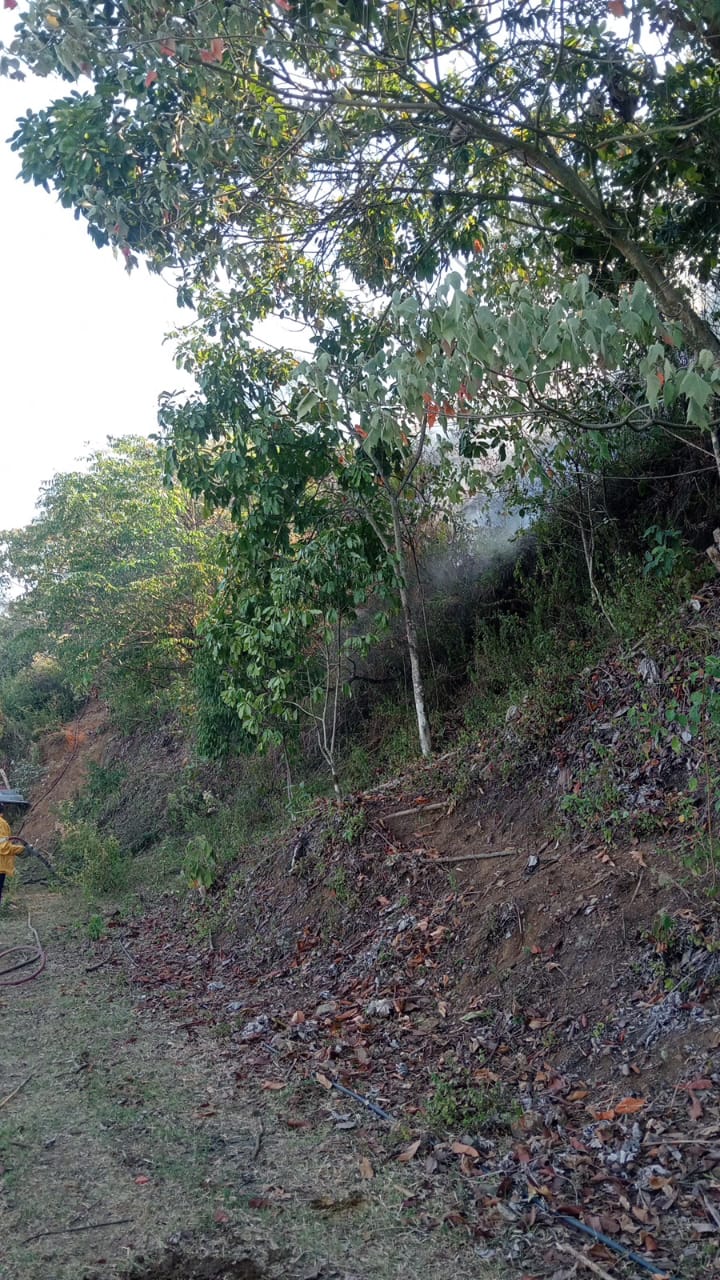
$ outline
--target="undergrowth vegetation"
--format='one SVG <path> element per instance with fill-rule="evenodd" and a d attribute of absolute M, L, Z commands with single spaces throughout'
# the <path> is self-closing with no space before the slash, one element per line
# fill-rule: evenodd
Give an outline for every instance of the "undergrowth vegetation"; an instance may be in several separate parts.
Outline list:
<path fill-rule="evenodd" d="M 598 836 L 608 842 L 681 833 L 688 873 L 715 876 L 720 776 L 720 658 L 715 639 L 717 614 L 712 587 L 715 576 L 703 549 L 709 540 L 714 484 L 682 479 L 693 456 L 661 442 L 622 459 L 623 478 L 616 480 L 611 465 L 592 482 L 593 560 L 589 565 L 573 487 L 559 488 L 553 500 L 529 499 L 527 520 L 514 539 L 488 556 L 468 532 L 454 544 L 443 535 L 427 546 L 415 587 L 423 620 L 422 643 L 433 737 L 437 748 L 454 753 L 453 794 L 462 802 L 475 794 L 474 773 L 466 763 L 483 743 L 493 745 L 492 786 L 503 787 L 535 775 L 553 785 L 557 831 Z M 132 732 L 117 737 L 102 762 L 90 761 L 82 794 L 59 806 L 57 854 L 64 873 L 80 881 L 90 896 L 157 884 L 205 894 L 225 878 L 227 868 L 257 857 L 263 837 L 288 825 L 298 828 L 331 793 L 330 779 L 309 728 L 259 756 L 241 733 L 208 674 L 208 654 L 202 647 L 186 675 L 183 711 L 156 717 L 152 698 Z M 353 665 L 354 677 L 338 702 L 337 769 L 345 793 L 361 792 L 409 765 L 417 756 L 412 689 L 399 634 L 391 629 Z M 0 699 L 5 757 L 15 779 L 31 785 L 41 774 L 37 739 L 78 707 L 58 660 L 38 650 L 42 632 L 11 610 L 0 634 Z M 226 742 L 221 761 L 202 759 L 197 713 Z M 348 840 L 362 835 L 362 806 L 346 819 Z"/>

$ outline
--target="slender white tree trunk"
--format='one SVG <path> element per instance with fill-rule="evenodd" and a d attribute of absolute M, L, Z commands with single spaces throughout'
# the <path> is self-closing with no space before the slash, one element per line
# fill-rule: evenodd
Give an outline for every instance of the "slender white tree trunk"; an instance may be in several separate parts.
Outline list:
<path fill-rule="evenodd" d="M 432 754 L 431 733 L 425 703 L 424 686 L 422 676 L 417 629 L 407 585 L 407 563 L 403 543 L 398 500 L 388 487 L 392 513 L 395 550 L 396 574 L 410 662 L 413 694 L 421 751 L 426 758 Z"/>

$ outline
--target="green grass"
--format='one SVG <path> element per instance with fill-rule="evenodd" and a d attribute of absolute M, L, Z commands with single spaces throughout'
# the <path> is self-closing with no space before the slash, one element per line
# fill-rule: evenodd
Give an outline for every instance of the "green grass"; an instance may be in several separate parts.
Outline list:
<path fill-rule="evenodd" d="M 521 1109 L 513 1094 L 499 1083 L 479 1084 L 468 1070 L 457 1066 L 432 1076 L 432 1091 L 425 1110 L 428 1126 L 433 1132 L 441 1134 L 449 1133 L 457 1136 L 461 1134 L 476 1135 L 509 1132 L 513 1121 L 521 1114 Z"/>

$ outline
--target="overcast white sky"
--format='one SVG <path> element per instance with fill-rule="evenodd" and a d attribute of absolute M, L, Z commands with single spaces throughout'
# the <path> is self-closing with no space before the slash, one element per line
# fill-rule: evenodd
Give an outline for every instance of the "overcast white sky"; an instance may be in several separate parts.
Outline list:
<path fill-rule="evenodd" d="M 164 334 L 189 313 L 178 312 L 172 289 L 141 267 L 129 276 L 110 249 L 97 250 L 81 223 L 51 195 L 16 178 L 20 162 L 5 141 L 14 131 L 16 117 L 50 99 L 53 87 L 47 81 L 34 84 L 0 79 L 0 460 L 2 479 L 0 530 L 31 521 L 41 484 L 58 471 L 70 469 L 90 446 L 102 445 L 108 435 L 152 432 L 159 392 L 183 386 L 183 379 L 173 365 L 171 344 L 162 345 Z"/>

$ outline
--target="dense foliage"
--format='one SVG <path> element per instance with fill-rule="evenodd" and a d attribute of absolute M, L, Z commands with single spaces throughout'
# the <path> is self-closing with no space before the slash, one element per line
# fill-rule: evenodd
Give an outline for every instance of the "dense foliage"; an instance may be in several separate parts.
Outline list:
<path fill-rule="evenodd" d="M 370 635 L 365 619 L 376 595 L 393 591 L 406 632 L 421 749 L 431 751 L 417 624 L 416 546 L 424 518 L 449 512 L 480 481 L 469 465 L 502 462 L 506 480 L 521 490 L 565 478 L 567 466 L 597 473 L 631 433 L 701 430 L 720 470 L 717 406 L 720 354 L 712 310 L 720 247 L 719 151 L 720 24 L 709 0 L 675 6 L 654 0 L 542 0 L 475 7 L 449 0 L 403 3 L 387 0 L 290 0 L 157 4 L 148 0 L 28 4 L 2 57 L 6 74 L 60 74 L 69 92 L 21 121 L 14 140 L 25 178 L 55 190 L 100 246 L 114 245 L 130 270 L 142 259 L 176 279 L 179 304 L 196 312 L 178 356 L 197 378 L 197 393 L 165 402 L 161 414 L 172 468 L 194 497 L 235 523 L 223 588 L 204 630 L 217 688 L 248 739 L 265 744 L 299 716 L 310 716 L 329 755 L 327 710 L 337 695 L 348 638 Z M 311 353 L 301 364 L 293 349 L 265 352 L 256 325 L 273 317 L 300 322 Z M 583 513 L 582 532 L 590 589 L 601 605 L 593 573 L 593 529 Z"/>
<path fill-rule="evenodd" d="M 189 664 L 199 620 L 205 615 L 219 575 L 218 556 L 219 525 L 203 518 L 200 508 L 178 487 L 170 488 L 163 484 L 162 459 L 156 446 L 141 438 L 126 437 L 89 456 L 87 470 L 56 475 L 41 493 L 38 515 L 28 527 L 3 533 L 4 568 L 22 591 L 12 602 L 6 627 L 18 629 L 26 660 L 40 633 L 47 660 L 65 688 L 78 698 L 97 688 L 125 721 L 181 705 L 188 695 Z M 38 657 L 30 658 L 30 671 L 41 661 Z"/>

